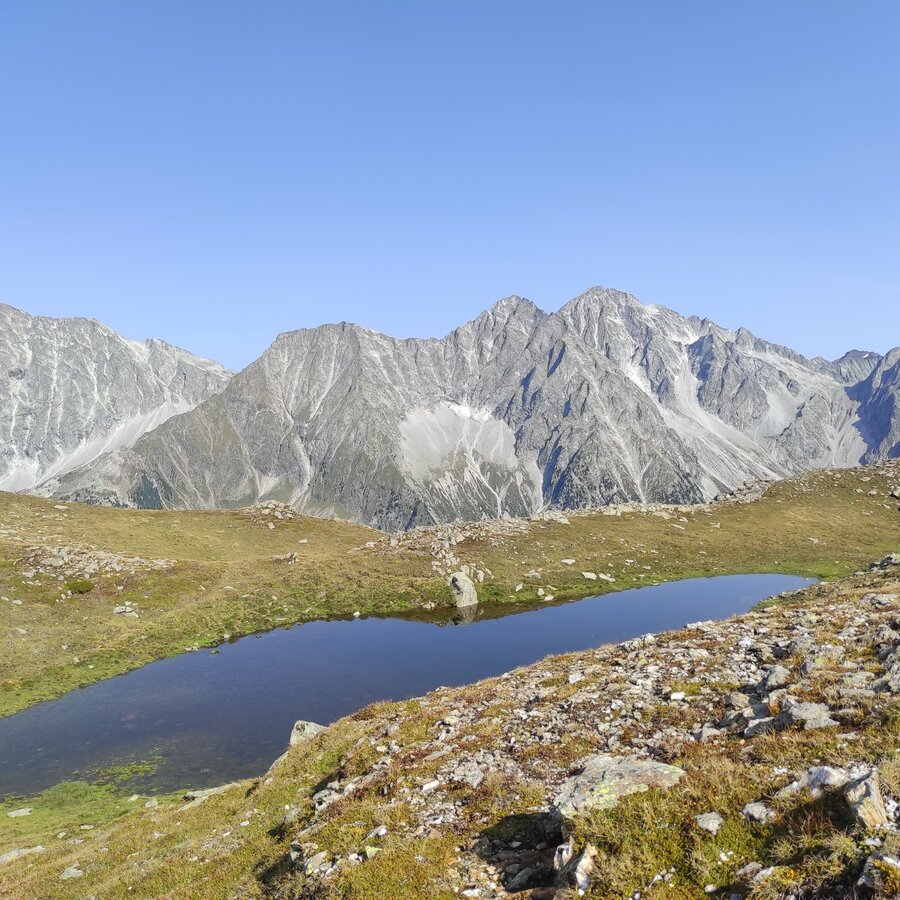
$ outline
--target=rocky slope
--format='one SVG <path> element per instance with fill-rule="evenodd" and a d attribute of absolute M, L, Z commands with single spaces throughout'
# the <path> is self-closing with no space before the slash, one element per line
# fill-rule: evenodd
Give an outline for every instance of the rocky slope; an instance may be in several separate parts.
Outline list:
<path fill-rule="evenodd" d="M 334 514 L 391 530 L 450 520 L 533 514 L 544 507 L 577 508 L 627 501 L 698 502 L 757 478 L 775 478 L 819 467 L 849 465 L 897 454 L 898 350 L 886 357 L 855 351 L 835 362 L 806 358 L 740 330 L 730 331 L 706 320 L 643 304 L 625 293 L 597 288 L 548 315 L 523 298 L 509 297 L 441 340 L 398 340 L 351 325 L 331 325 L 284 334 L 219 394 L 122 449 L 44 483 L 41 491 L 65 498 L 150 507 L 211 508 L 276 499 L 313 513 Z"/>
<path fill-rule="evenodd" d="M 221 366 L 154 339 L 141 343 L 127 340 L 94 320 L 35 317 L 0 303 L 0 490 L 30 490 L 46 479 L 67 473 L 110 451 L 133 444 L 141 436 L 174 415 L 188 411 L 223 388 L 231 374 Z"/>
<path fill-rule="evenodd" d="M 121 821 L 37 846 L 23 842 L 2 858 L 10 896 L 183 897 L 378 897 L 561 898 L 581 892 L 595 898 L 848 898 L 895 897 L 900 886 L 900 761 L 897 756 L 900 687 L 900 556 L 892 555 L 851 579 L 779 598 L 779 604 L 720 623 L 700 622 L 677 631 L 554 658 L 469 687 L 438 690 L 418 700 L 372 706 L 323 730 L 298 722 L 288 751 L 263 778 L 141 807 Z"/>

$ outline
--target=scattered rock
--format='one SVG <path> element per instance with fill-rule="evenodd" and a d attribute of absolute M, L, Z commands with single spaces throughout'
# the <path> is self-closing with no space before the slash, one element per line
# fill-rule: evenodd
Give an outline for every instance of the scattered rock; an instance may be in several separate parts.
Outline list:
<path fill-rule="evenodd" d="M 876 896 L 881 897 L 896 896 L 895 892 L 888 895 L 887 891 L 891 889 L 889 882 L 893 881 L 895 885 L 900 878 L 900 859 L 881 851 L 875 851 L 867 859 L 857 885 L 868 888 L 876 892 Z"/>
<path fill-rule="evenodd" d="M 219 786 L 203 789 L 187 791 L 183 796 L 183 800 L 192 805 L 197 805 L 207 798 L 216 795 L 223 793 L 232 788 L 237 786 L 238 783 L 234 782 Z"/>
<path fill-rule="evenodd" d="M 792 676 L 790 670 L 780 665 L 775 665 L 769 670 L 759 686 L 760 693 L 768 693 L 789 684 Z"/>
<path fill-rule="evenodd" d="M 564 822 L 571 823 L 576 817 L 590 811 L 614 808 L 622 797 L 638 792 L 644 792 L 651 788 L 666 789 L 675 786 L 685 774 L 683 770 L 677 767 L 636 756 L 616 757 L 605 754 L 599 754 L 588 759 L 580 773 L 570 778 L 564 783 L 555 800 L 555 806 Z"/>
<path fill-rule="evenodd" d="M 776 730 L 782 730 L 792 727 L 801 727 L 805 730 L 809 730 L 837 726 L 838 722 L 830 717 L 828 705 L 822 703 L 800 702 L 794 702 L 785 705 L 773 723 Z"/>
<path fill-rule="evenodd" d="M 724 821 L 723 817 L 719 814 L 715 812 L 710 812 L 695 816 L 695 822 L 699 828 L 708 832 L 715 836 L 719 831 Z"/>
<path fill-rule="evenodd" d="M 22 848 L 16 849 L 0 854 L 0 865 L 4 864 L 34 853 L 44 852 L 44 846 L 38 845 L 30 848 Z"/>
<path fill-rule="evenodd" d="M 775 813 L 761 801 L 756 801 L 745 805 L 742 810 L 742 815 L 750 821 L 759 824 L 764 824 L 775 818 Z"/>

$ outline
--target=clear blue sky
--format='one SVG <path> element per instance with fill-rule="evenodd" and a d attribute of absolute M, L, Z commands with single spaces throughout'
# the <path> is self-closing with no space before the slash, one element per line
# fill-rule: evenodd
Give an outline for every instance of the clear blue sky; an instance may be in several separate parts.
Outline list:
<path fill-rule="evenodd" d="M 95 316 L 130 337 L 158 336 L 238 368 L 255 358 L 279 331 L 346 319 L 398 336 L 442 335 L 503 296 L 517 292 L 552 310 L 594 283 L 630 290 L 642 299 L 750 330 L 813 355 L 837 356 L 850 346 L 885 351 L 900 339 L 900 3 L 836 0 L 601 2 L 470 0 L 282 2 L 278 0 L 2 0 L 0 12 L 0 299 L 36 314 Z"/>

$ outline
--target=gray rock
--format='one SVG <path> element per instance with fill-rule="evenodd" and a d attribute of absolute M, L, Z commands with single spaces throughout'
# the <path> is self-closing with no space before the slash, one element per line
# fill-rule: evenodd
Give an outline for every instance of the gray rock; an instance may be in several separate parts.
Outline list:
<path fill-rule="evenodd" d="M 505 886 L 508 893 L 513 894 L 523 891 L 530 886 L 531 880 L 536 875 L 536 870 L 530 867 L 526 867 L 519 871 Z"/>
<path fill-rule="evenodd" d="M 863 871 L 857 883 L 861 887 L 865 887 L 876 892 L 876 896 L 891 896 L 884 893 L 889 887 L 888 880 L 892 877 L 900 880 L 900 859 L 894 857 L 883 851 L 876 851 L 867 858 Z"/>
<path fill-rule="evenodd" d="M 698 827 L 703 830 L 707 831 L 713 835 L 717 835 L 724 821 L 723 817 L 719 814 L 715 812 L 710 812 L 696 816 L 695 821 Z"/>
<path fill-rule="evenodd" d="M 456 606 L 459 608 L 476 605 L 478 601 L 477 591 L 473 582 L 465 572 L 459 571 L 449 575 L 448 582 L 453 590 L 455 599 Z"/>
<path fill-rule="evenodd" d="M 311 740 L 327 729 L 323 726 L 316 723 L 303 720 L 298 720 L 294 725 L 291 732 L 289 743 L 292 747 Z"/>
<path fill-rule="evenodd" d="M 805 730 L 811 730 L 836 726 L 838 722 L 830 717 L 827 704 L 804 702 L 795 702 L 785 706 L 775 719 L 773 723 L 777 731 L 793 727 L 801 727 Z"/>
<path fill-rule="evenodd" d="M 29 848 L 19 848 L 0 854 L 0 865 L 7 863 L 34 853 L 44 852 L 44 847 L 40 845 Z"/>
<path fill-rule="evenodd" d="M 784 687 L 791 682 L 792 678 L 790 670 L 780 665 L 776 665 L 771 667 L 759 685 L 759 690 L 764 693 L 768 693 L 776 689 Z"/>
<path fill-rule="evenodd" d="M 59 876 L 60 880 L 65 880 L 81 878 L 85 873 L 79 868 L 78 864 L 73 864 L 65 869 Z"/>
<path fill-rule="evenodd" d="M 27 816 L 33 812 L 33 808 L 28 807 L 24 807 L 12 811 L 6 814 L 10 818 L 15 818 Z"/>
<path fill-rule="evenodd" d="M 759 800 L 745 805 L 742 810 L 742 815 L 748 820 L 758 824 L 764 824 L 775 818 L 775 813 Z"/>
<path fill-rule="evenodd" d="M 238 785 L 238 783 L 234 782 L 205 789 L 189 790 L 183 796 L 183 800 L 187 801 L 190 805 L 199 805 L 199 803 L 211 796 L 221 794 Z"/>
<path fill-rule="evenodd" d="M 846 785 L 843 789 L 844 796 L 853 813 L 858 824 L 869 829 L 879 828 L 889 824 L 889 819 L 881 792 L 877 770 L 866 775 Z"/>
<path fill-rule="evenodd" d="M 614 808 L 624 796 L 654 788 L 665 789 L 675 786 L 685 774 L 681 768 L 634 756 L 616 757 L 605 754 L 599 754 L 588 759 L 580 773 L 568 779 L 562 786 L 555 800 L 555 806 L 564 822 L 570 823 L 580 815 L 590 811 Z"/>

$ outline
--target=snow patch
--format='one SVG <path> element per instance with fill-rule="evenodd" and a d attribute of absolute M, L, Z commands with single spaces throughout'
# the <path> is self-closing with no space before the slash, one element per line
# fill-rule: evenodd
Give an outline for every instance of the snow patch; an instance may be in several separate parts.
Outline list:
<path fill-rule="evenodd" d="M 492 415 L 490 410 L 473 408 L 465 404 L 443 402 L 432 408 L 413 408 L 400 423 L 400 446 L 403 470 L 414 481 L 437 489 L 446 496 L 452 496 L 461 487 L 478 486 L 496 498 L 501 509 L 506 491 L 513 485 L 525 496 L 529 497 L 533 509 L 540 508 L 542 501 L 540 472 L 534 460 L 520 460 L 517 455 L 515 434 L 508 424 Z M 497 471 L 506 471 L 505 484 L 497 485 Z"/>

